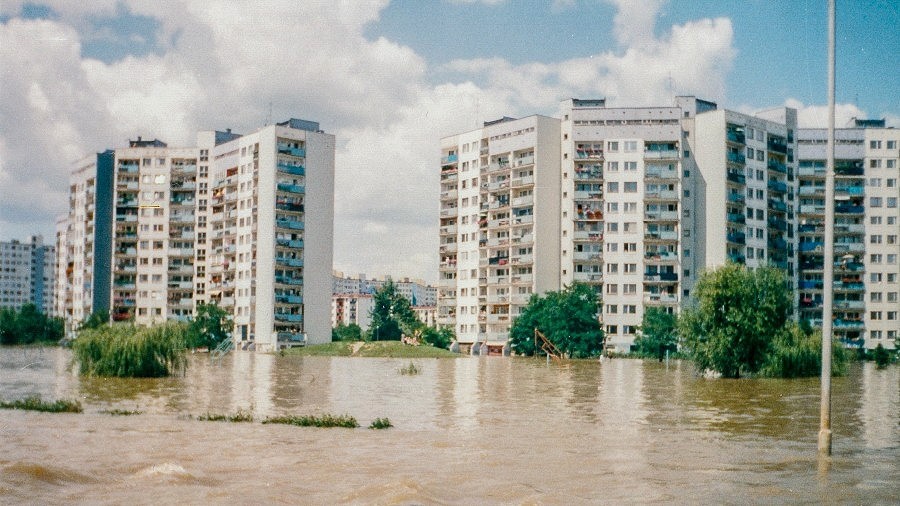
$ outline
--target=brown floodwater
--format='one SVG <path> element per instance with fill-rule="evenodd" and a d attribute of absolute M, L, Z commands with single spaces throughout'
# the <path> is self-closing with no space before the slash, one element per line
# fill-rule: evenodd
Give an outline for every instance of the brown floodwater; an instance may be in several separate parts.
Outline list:
<path fill-rule="evenodd" d="M 494 357 L 413 360 L 420 373 L 401 375 L 408 359 L 296 357 L 236 352 L 214 363 L 205 355 L 192 355 L 186 373 L 170 378 L 145 380 L 81 378 L 70 368 L 71 352 L 56 348 L 0 348 L 0 398 L 11 400 L 38 393 L 46 399 L 79 398 L 86 411 L 79 415 L 0 410 L 0 503 L 227 504 L 590 504 L 603 503 L 760 504 L 808 503 L 897 504 L 900 498 L 900 366 L 877 371 L 872 364 L 853 364 L 847 377 L 833 380 L 834 457 L 817 459 L 819 380 L 715 380 L 696 377 L 689 363 L 625 360 L 546 363 L 537 360 Z M 258 420 L 271 415 L 331 413 L 356 416 L 360 429 L 324 429 L 265 424 L 197 421 L 197 415 L 250 409 Z M 395 426 L 387 431 L 364 428 L 377 417 L 388 417 Z M 141 410 L 140 416 L 111 416 L 103 410 Z"/>

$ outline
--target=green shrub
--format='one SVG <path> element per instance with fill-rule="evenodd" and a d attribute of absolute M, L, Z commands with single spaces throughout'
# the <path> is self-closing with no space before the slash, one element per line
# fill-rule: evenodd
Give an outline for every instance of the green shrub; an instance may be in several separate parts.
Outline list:
<path fill-rule="evenodd" d="M 111 410 L 103 410 L 99 412 L 105 414 L 115 416 L 127 416 L 138 415 L 142 414 L 142 411 L 136 410 L 109 409 Z"/>
<path fill-rule="evenodd" d="M 393 426 L 388 418 L 377 418 L 372 421 L 368 428 L 371 429 L 384 429 L 389 428 Z"/>
<path fill-rule="evenodd" d="M 399 369 L 400 375 L 417 375 L 420 371 L 416 365 L 412 361 L 406 366 Z"/>
<path fill-rule="evenodd" d="M 355 428 L 360 426 L 354 417 L 347 415 L 339 415 L 325 414 L 320 416 L 310 415 L 298 416 L 294 415 L 275 417 L 269 417 L 262 421 L 263 424 L 285 424 L 308 427 L 312 426 L 317 427 L 332 427 Z"/>
<path fill-rule="evenodd" d="M 23 399 L 14 401 L 0 401 L 0 408 L 7 409 L 15 409 L 35 411 L 61 413 L 61 412 L 72 413 L 81 413 L 83 410 L 79 401 L 75 400 L 67 400 L 63 399 L 50 402 L 41 400 L 41 397 L 36 395 L 27 397 Z"/>
<path fill-rule="evenodd" d="M 170 375 L 174 370 L 185 367 L 185 324 L 171 322 L 165 324 L 144 328 L 131 325 L 109 325 L 82 331 L 73 344 L 75 358 L 79 361 L 81 374 L 120 377 L 160 377 Z"/>
<path fill-rule="evenodd" d="M 891 358 L 889 353 L 880 342 L 875 349 L 873 353 L 873 357 L 876 364 L 876 369 L 884 369 L 891 362 Z"/>
<path fill-rule="evenodd" d="M 253 422 L 254 418 L 251 410 L 239 409 L 236 413 L 228 415 L 222 414 L 211 414 L 207 412 L 205 415 L 201 415 L 197 417 L 197 420 L 204 421 L 221 421 L 241 423 L 244 422 Z"/>
<path fill-rule="evenodd" d="M 783 330 L 777 333 L 767 354 L 766 362 L 760 370 L 761 376 L 783 378 L 813 377 L 821 375 L 822 339 L 821 331 L 817 330 L 807 333 L 797 324 L 790 321 Z M 846 352 L 839 342 L 835 341 L 832 347 L 832 376 L 840 376 L 846 373 L 847 363 Z"/>

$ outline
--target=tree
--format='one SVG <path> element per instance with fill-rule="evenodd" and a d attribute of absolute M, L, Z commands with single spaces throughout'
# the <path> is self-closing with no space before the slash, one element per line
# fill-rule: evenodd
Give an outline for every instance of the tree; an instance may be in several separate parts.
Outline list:
<path fill-rule="evenodd" d="M 18 311 L 11 309 L 0 310 L 0 344 L 24 344 L 56 342 L 63 337 L 64 327 L 62 319 L 48 317 L 39 311 L 34 304 L 29 303 L 23 305 Z"/>
<path fill-rule="evenodd" d="M 749 374 L 757 373 L 765 362 L 774 337 L 786 325 L 792 309 L 791 293 L 784 271 L 768 267 L 751 270 L 739 264 L 728 264 L 715 270 L 703 273 L 694 291 L 697 298 L 697 306 L 684 311 L 679 321 L 678 329 L 687 350 L 700 370 L 711 370 L 720 373 L 723 377 L 736 378 Z"/>
<path fill-rule="evenodd" d="M 890 362 L 891 358 L 889 353 L 880 342 L 875 349 L 873 355 L 877 370 L 878 369 L 885 369 Z"/>
<path fill-rule="evenodd" d="M 190 322 L 186 331 L 186 341 L 189 347 L 205 347 L 212 351 L 223 341 L 231 337 L 232 321 L 229 313 L 215 304 L 198 304 L 195 317 Z"/>
<path fill-rule="evenodd" d="M 332 341 L 358 341 L 362 340 L 362 331 L 360 326 L 354 323 L 345 326 L 342 322 L 339 322 L 337 326 L 332 329 Z"/>
<path fill-rule="evenodd" d="M 419 336 L 425 343 L 438 348 L 448 349 L 455 338 L 455 335 L 452 329 L 448 327 L 441 328 L 429 327 L 421 323 L 421 327 L 418 333 Z"/>
<path fill-rule="evenodd" d="M 534 341 L 534 329 L 539 330 L 561 351 L 575 358 L 594 356 L 602 353 L 603 335 L 598 318 L 599 301 L 590 285 L 575 283 L 560 291 L 550 291 L 543 296 L 533 295 L 510 329 L 510 345 L 517 354 L 532 355 L 537 352 Z"/>
<path fill-rule="evenodd" d="M 413 330 L 418 329 L 418 321 L 409 301 L 398 292 L 393 282 L 389 280 L 379 289 L 375 293 L 373 297 L 373 307 L 370 313 L 371 322 L 368 334 L 368 340 L 399 340 L 404 333 L 411 334 Z"/>
<path fill-rule="evenodd" d="M 661 361 L 664 357 L 666 351 L 675 351 L 677 343 L 677 317 L 661 308 L 655 307 L 650 307 L 645 310 L 640 328 L 640 335 L 635 341 L 634 346 L 637 354 L 647 357 L 655 357 Z"/>

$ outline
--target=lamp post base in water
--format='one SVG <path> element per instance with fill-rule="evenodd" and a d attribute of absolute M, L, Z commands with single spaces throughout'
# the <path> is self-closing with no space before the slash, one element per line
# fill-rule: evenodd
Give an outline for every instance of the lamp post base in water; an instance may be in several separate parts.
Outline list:
<path fill-rule="evenodd" d="M 832 451 L 832 433 L 830 429 L 821 429 L 818 435 L 818 450 L 820 454 L 827 455 L 831 455 Z"/>

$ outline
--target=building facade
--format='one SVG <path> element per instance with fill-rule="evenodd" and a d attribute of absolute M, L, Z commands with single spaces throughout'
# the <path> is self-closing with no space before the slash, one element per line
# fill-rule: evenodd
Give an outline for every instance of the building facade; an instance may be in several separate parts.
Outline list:
<path fill-rule="evenodd" d="M 112 321 L 132 321 L 141 325 L 173 319 L 183 320 L 192 316 L 198 304 L 215 303 L 232 313 L 234 323 L 233 336 L 242 349 L 274 350 L 280 341 L 295 342 L 304 334 L 308 343 L 330 342 L 331 282 L 333 226 L 334 137 L 319 130 L 317 123 L 293 119 L 242 136 L 227 132 L 200 132 L 196 147 L 173 148 L 160 141 L 130 140 L 129 146 L 85 158 L 73 167 L 69 215 L 58 223 L 59 254 L 56 269 L 63 288 L 55 303 L 72 328 L 96 311 L 109 310 Z"/>
<path fill-rule="evenodd" d="M 874 349 L 879 343 L 890 350 L 896 346 L 900 326 L 898 293 L 900 272 L 898 235 L 900 231 L 900 186 L 899 151 L 900 131 L 884 127 L 884 121 L 854 121 L 850 128 L 835 129 L 835 189 L 833 206 L 835 211 L 834 258 L 824 259 L 825 168 L 827 153 L 827 131 L 823 129 L 803 129 L 799 131 L 800 273 L 798 288 L 799 316 L 817 326 L 822 324 L 823 270 L 825 260 L 832 262 L 834 271 L 833 335 L 846 346 Z"/>
<path fill-rule="evenodd" d="M 38 310 L 47 315 L 55 314 L 55 245 L 43 245 L 43 239 L 40 235 L 31 237 L 29 242 L 9 241 L 0 241 L 0 308 L 18 309 L 25 304 L 34 304 Z"/>
<path fill-rule="evenodd" d="M 608 107 L 604 99 L 568 100 L 562 103 L 562 120 L 536 117 L 485 124 L 484 128 L 442 139 L 441 150 L 440 265 L 437 323 L 454 326 L 462 348 L 477 342 L 500 348 L 508 338 L 508 329 L 531 295 L 581 282 L 593 286 L 603 305 L 598 310 L 608 349 L 627 353 L 635 339 L 646 307 L 657 307 L 676 313 L 689 301 L 693 286 L 701 271 L 731 262 L 756 266 L 773 265 L 784 269 L 796 281 L 796 112 L 788 108 L 752 116 L 719 109 L 714 103 L 691 97 L 679 97 L 669 107 Z"/>
<path fill-rule="evenodd" d="M 463 351 L 478 343 L 490 353 L 501 353 L 507 345 L 510 324 L 527 303 L 531 294 L 560 289 L 559 267 L 560 147 L 560 123 L 558 119 L 541 116 L 532 116 L 520 119 L 505 118 L 484 124 L 482 128 L 441 139 L 440 266 L 437 323 L 452 326 Z"/>

